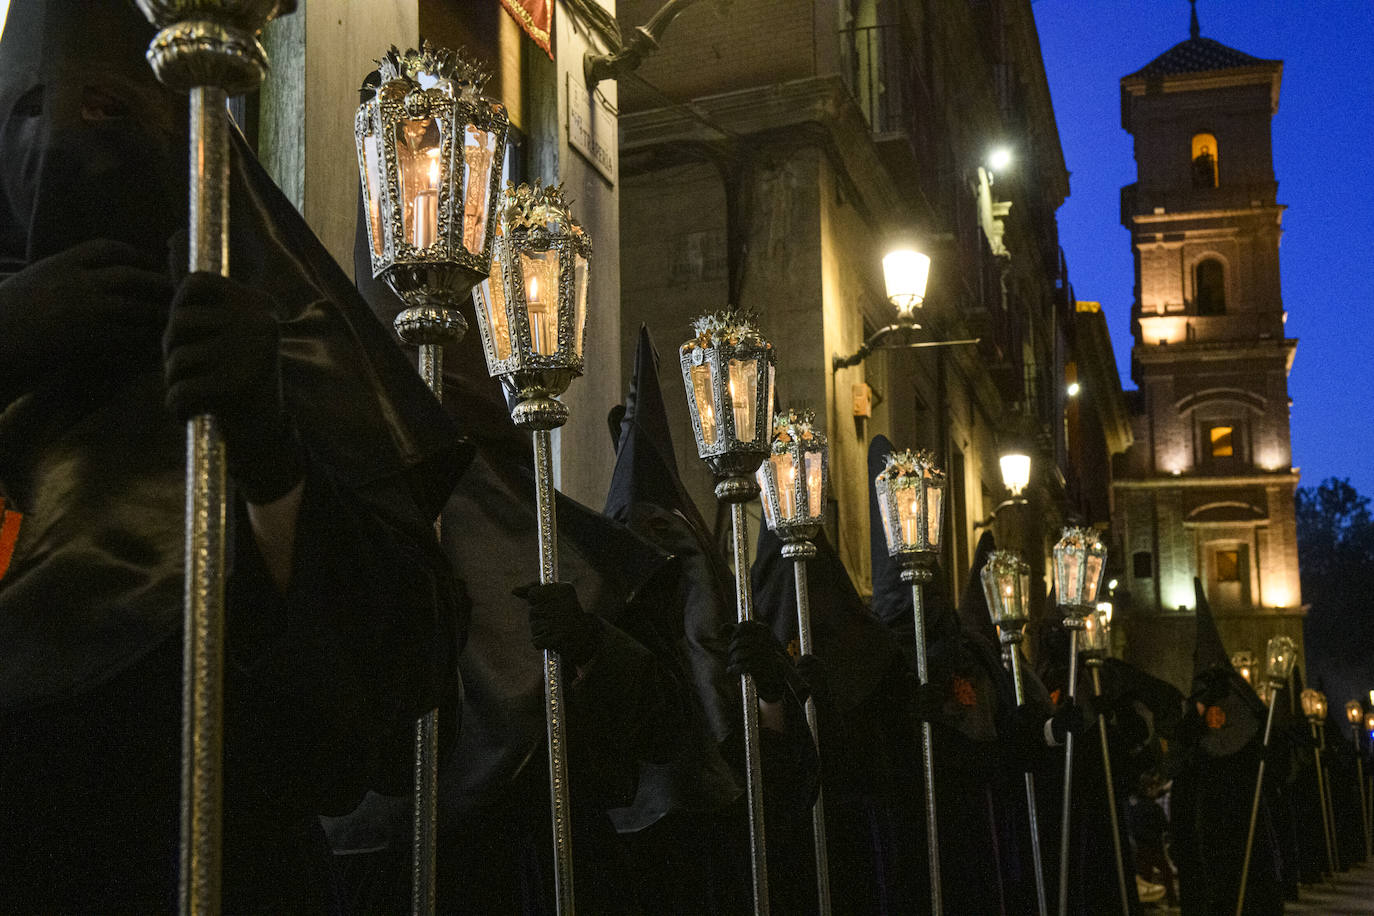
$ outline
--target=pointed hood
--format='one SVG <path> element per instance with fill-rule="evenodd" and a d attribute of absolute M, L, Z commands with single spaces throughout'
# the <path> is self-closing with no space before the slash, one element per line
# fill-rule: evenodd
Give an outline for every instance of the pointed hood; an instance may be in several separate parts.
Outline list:
<path fill-rule="evenodd" d="M 124 241 L 162 257 L 167 239 L 186 222 L 186 101 L 158 84 L 144 56 L 155 30 L 131 4 L 114 0 L 92 3 L 79 0 L 11 0 L 0 46 L 0 262 L 14 267 L 56 253 L 76 243 L 98 238 Z"/>
<path fill-rule="evenodd" d="M 979 539 L 968 579 L 958 607 L 961 628 L 967 633 L 976 636 L 995 649 L 1000 645 L 995 625 L 992 621 L 981 579 L 981 574 L 996 546 L 995 538 L 990 531 L 985 531 Z"/>
<path fill-rule="evenodd" d="M 886 457 L 894 450 L 891 441 L 880 434 L 872 440 L 868 452 L 867 479 L 868 483 L 871 566 L 873 587 L 872 612 L 888 627 L 899 633 L 904 628 L 909 636 L 912 626 L 912 606 L 909 586 L 901 580 L 899 565 L 889 556 L 874 482 L 885 466 Z"/>
<path fill-rule="evenodd" d="M 1197 619 L 1194 656 L 1193 700 L 1203 706 L 1202 714 L 1204 726 L 1200 743 L 1202 749 L 1209 757 L 1224 757 L 1237 753 L 1263 737 L 1260 733 L 1266 710 L 1254 689 L 1234 669 L 1217 630 L 1215 620 L 1200 581 L 1195 578 L 1196 615 Z"/>
<path fill-rule="evenodd" d="M 1195 577 L 1194 582 L 1196 609 L 1196 625 L 1195 646 L 1193 655 L 1195 680 L 1209 670 L 1215 668 L 1220 668 L 1228 671 L 1233 670 L 1229 655 L 1221 641 L 1211 609 L 1200 580 Z"/>
<path fill-rule="evenodd" d="M 649 501 L 671 511 L 681 512 L 695 527 L 704 532 L 708 529 L 696 506 L 687 493 L 676 466 L 672 435 L 659 380 L 659 356 L 646 325 L 640 325 L 633 376 L 620 423 L 616 452 L 616 460 L 604 510 L 607 515 L 625 521 L 636 502 Z"/>
<path fill-rule="evenodd" d="M 894 636 L 865 606 L 835 550 L 823 532 L 816 537 L 817 556 L 805 562 L 814 654 L 826 664 L 834 709 L 844 714 L 870 698 L 892 664 L 903 664 L 901 651 Z M 794 561 L 781 556 L 782 542 L 765 524 L 760 531 L 755 562 L 752 571 L 756 618 L 770 626 L 775 636 L 794 656 L 800 652 Z"/>

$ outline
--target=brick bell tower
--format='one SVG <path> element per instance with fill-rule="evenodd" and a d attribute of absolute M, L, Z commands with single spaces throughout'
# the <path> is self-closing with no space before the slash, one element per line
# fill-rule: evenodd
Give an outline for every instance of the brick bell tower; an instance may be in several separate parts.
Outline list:
<path fill-rule="evenodd" d="M 1272 163 L 1271 122 L 1278 105 L 1282 61 L 1260 59 L 1201 36 L 1194 6 L 1189 38 L 1121 80 L 1122 126 L 1134 137 L 1137 182 L 1122 189 L 1121 220 L 1130 233 L 1135 267 L 1132 376 L 1138 390 L 1131 393 L 1135 443 L 1120 460 L 1115 477 L 1115 522 L 1123 542 L 1122 584 L 1130 592 L 1129 612 L 1124 616 L 1130 660 L 1186 689 L 1191 679 L 1195 605 L 1193 578 L 1201 580 L 1228 652 L 1249 652 L 1262 660 L 1269 637 L 1284 632 L 1302 646 L 1302 614 L 1297 559 L 1294 496 L 1299 477 L 1291 462 L 1288 379 L 1297 341 L 1284 336 L 1285 314 L 1280 291 L 1279 248 L 1282 215 Z"/>

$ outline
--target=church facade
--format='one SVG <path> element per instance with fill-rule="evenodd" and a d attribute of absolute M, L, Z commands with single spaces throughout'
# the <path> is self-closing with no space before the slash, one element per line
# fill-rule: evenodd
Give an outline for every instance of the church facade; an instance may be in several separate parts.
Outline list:
<path fill-rule="evenodd" d="M 1194 18 L 1191 37 L 1121 80 L 1123 127 L 1134 136 L 1137 181 L 1121 191 L 1121 220 L 1130 233 L 1135 266 L 1132 368 L 1133 446 L 1117 459 L 1114 477 L 1114 520 L 1123 553 L 1117 603 L 1123 607 L 1128 659 L 1186 689 L 1191 678 L 1195 603 L 1193 578 L 1200 580 L 1228 651 L 1263 657 L 1269 637 L 1284 632 L 1301 645 L 1302 617 L 1293 497 L 1300 477 L 1291 463 L 1288 381 L 1297 341 L 1285 336 L 1279 254 L 1282 212 L 1273 168 L 1270 126 L 1278 104 L 1282 62 L 1256 58 L 1200 35 Z"/>

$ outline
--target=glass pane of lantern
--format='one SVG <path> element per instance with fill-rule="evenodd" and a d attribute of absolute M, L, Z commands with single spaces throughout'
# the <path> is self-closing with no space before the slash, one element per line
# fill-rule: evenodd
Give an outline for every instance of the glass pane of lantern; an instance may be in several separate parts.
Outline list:
<path fill-rule="evenodd" d="M 708 447 L 713 446 L 717 439 L 717 425 L 714 411 L 710 368 L 706 363 L 691 367 L 691 378 L 697 411 L 702 431 L 702 444 Z"/>
<path fill-rule="evenodd" d="M 1082 553 L 1077 547 L 1071 547 L 1057 552 L 1055 567 L 1058 599 L 1061 604 L 1076 604 L 1082 588 Z"/>
<path fill-rule="evenodd" d="M 582 356 L 585 330 L 588 286 L 588 263 L 586 258 L 580 255 L 575 255 L 574 270 L 574 316 L 573 343 L 574 351 L 578 356 Z"/>
<path fill-rule="evenodd" d="M 807 452 L 805 456 L 806 478 L 806 492 L 807 500 L 806 513 L 808 517 L 814 518 L 820 515 L 824 506 L 822 462 L 822 455 L 818 452 Z"/>
<path fill-rule="evenodd" d="M 463 242 L 466 249 L 473 254 L 481 254 L 485 244 L 487 220 L 490 204 L 491 173 L 496 151 L 497 137 L 494 132 L 482 130 L 472 125 L 467 125 L 464 130 Z"/>
<path fill-rule="evenodd" d="M 897 505 L 901 530 L 901 537 L 902 545 L 906 547 L 919 547 L 921 542 L 919 488 L 914 486 L 897 489 Z"/>
<path fill-rule="evenodd" d="M 897 534 L 891 514 L 891 508 L 889 498 L 889 493 L 880 488 L 878 501 L 885 540 L 890 553 L 901 546 L 897 541 Z"/>
<path fill-rule="evenodd" d="M 396 125 L 396 151 L 403 208 L 403 238 L 418 249 L 428 247 L 438 241 L 439 219 L 439 190 L 441 186 L 440 153 L 443 139 L 440 124 L 431 118 L 405 120 Z"/>
<path fill-rule="evenodd" d="M 775 383 L 775 365 L 769 362 L 768 367 L 768 408 L 765 417 L 769 422 L 775 415 L 775 405 L 774 401 Z"/>
<path fill-rule="evenodd" d="M 483 308 L 491 337 L 496 359 L 503 360 L 509 358 L 511 351 L 510 332 L 502 276 L 502 268 L 499 259 L 493 258 L 489 279 L 482 282 L 478 288 L 479 306 Z"/>
<path fill-rule="evenodd" d="M 558 351 L 559 254 L 555 248 L 547 251 L 521 252 L 520 256 L 524 279 L 526 302 L 531 334 L 531 346 L 534 353 L 541 355 L 553 355 Z"/>
<path fill-rule="evenodd" d="M 756 479 L 760 487 L 762 496 L 761 500 L 765 522 L 770 530 L 776 529 L 777 519 L 774 513 L 770 496 L 772 489 L 769 477 L 770 464 L 765 463 L 756 470 Z"/>
<path fill-rule="evenodd" d="M 732 409 L 736 440 L 743 443 L 752 442 L 757 438 L 755 419 L 755 410 L 757 399 L 757 361 L 753 359 L 742 360 L 730 359 L 728 365 L 728 389 Z"/>
<path fill-rule="evenodd" d="M 926 489 L 927 493 L 927 521 L 928 545 L 930 549 L 937 549 L 941 543 L 943 511 L 943 500 L 944 490 L 940 487 L 935 487 L 928 484 Z"/>
<path fill-rule="evenodd" d="M 790 521 L 797 519 L 797 477 L 796 468 L 791 454 L 787 452 L 771 456 L 770 461 L 776 482 L 780 519 Z"/>
<path fill-rule="evenodd" d="M 1099 554 L 1090 553 L 1086 559 L 1086 565 L 1084 585 L 1085 590 L 1084 599 L 1085 604 L 1095 602 L 1101 579 L 1106 557 Z"/>
<path fill-rule="evenodd" d="M 364 196 L 368 214 L 371 242 L 374 256 L 381 257 L 383 253 L 384 241 L 384 231 L 382 223 L 380 197 L 381 173 L 381 156 L 376 134 L 370 130 L 364 137 L 363 149 L 365 171 Z"/>

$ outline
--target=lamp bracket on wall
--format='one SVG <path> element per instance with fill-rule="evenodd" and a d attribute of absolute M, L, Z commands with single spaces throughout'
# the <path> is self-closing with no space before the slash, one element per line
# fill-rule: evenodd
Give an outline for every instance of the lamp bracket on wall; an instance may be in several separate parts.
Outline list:
<path fill-rule="evenodd" d="M 913 339 L 917 331 L 921 330 L 921 326 L 914 322 L 899 322 L 879 329 L 864 342 L 855 353 L 848 356 L 835 355 L 832 359 L 832 372 L 862 363 L 875 349 L 926 349 L 978 344 L 982 338 L 974 338 L 944 341 L 926 341 Z"/>

